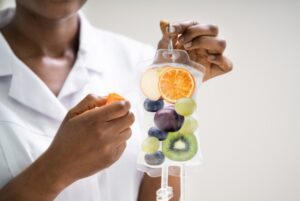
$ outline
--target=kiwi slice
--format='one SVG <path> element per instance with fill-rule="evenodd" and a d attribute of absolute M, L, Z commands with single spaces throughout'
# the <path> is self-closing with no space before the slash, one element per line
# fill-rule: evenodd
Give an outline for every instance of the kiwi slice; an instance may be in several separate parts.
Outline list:
<path fill-rule="evenodd" d="M 162 150 L 164 154 L 168 159 L 176 161 L 185 161 L 189 160 L 193 158 L 197 152 L 198 149 L 197 140 L 194 134 L 188 134 L 186 135 L 179 132 L 169 132 L 167 138 L 167 139 L 162 142 Z"/>

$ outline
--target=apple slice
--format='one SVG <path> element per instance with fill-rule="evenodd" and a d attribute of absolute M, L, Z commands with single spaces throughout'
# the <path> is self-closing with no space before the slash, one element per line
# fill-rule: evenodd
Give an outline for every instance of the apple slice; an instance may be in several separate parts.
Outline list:
<path fill-rule="evenodd" d="M 141 80 L 141 89 L 144 95 L 151 100 L 157 100 L 161 97 L 158 86 L 159 78 L 159 68 L 149 68 L 151 69 L 147 69 L 143 74 Z"/>

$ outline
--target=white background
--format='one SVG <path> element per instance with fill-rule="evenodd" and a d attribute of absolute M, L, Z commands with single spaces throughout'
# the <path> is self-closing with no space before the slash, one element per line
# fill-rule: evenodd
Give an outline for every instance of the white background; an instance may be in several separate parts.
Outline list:
<path fill-rule="evenodd" d="M 118 0 L 89 0 L 84 10 L 92 23 L 101 28 L 117 32 L 150 44 L 155 45 L 160 37 L 160 33 L 158 25 L 160 19 L 167 19 L 171 21 L 193 19 L 203 23 L 212 23 L 218 25 L 220 29 L 220 37 L 226 39 L 228 47 L 225 53 L 231 58 L 234 64 L 234 69 L 230 74 L 216 78 L 206 83 L 202 89 L 200 107 L 202 112 L 200 118 L 201 144 L 205 159 L 204 165 L 196 169 L 188 170 L 187 201 L 300 201 L 300 195 L 300 54 L 300 1 L 294 0 L 268 0 L 264 1 L 226 0 L 221 1 L 213 0 Z"/>

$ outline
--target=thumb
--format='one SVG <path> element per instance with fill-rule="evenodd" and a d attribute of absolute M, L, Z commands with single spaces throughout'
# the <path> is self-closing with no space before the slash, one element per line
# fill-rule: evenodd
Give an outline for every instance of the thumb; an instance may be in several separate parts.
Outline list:
<path fill-rule="evenodd" d="M 168 32 L 168 28 L 170 23 L 166 20 L 161 20 L 160 23 L 160 28 L 163 35 L 163 37 L 167 37 L 168 38 L 169 37 Z"/>
<path fill-rule="evenodd" d="M 171 36 L 173 40 L 173 44 L 176 44 L 177 35 L 172 34 L 174 33 L 169 33 L 169 31 L 168 31 L 170 23 L 169 22 L 165 20 L 161 20 L 160 23 L 160 27 L 162 34 L 162 38 L 159 42 L 158 47 L 158 49 L 167 49 L 170 38 Z"/>
<path fill-rule="evenodd" d="M 169 28 L 170 24 L 167 20 L 161 20 L 160 23 L 160 27 L 162 34 L 162 38 L 159 42 L 158 47 L 158 49 L 167 49 L 170 38 L 171 37 L 173 41 L 174 47 L 177 43 L 177 38 L 178 34 L 175 31 L 177 30 L 175 29 L 174 28 L 174 32 L 169 32 Z"/>
<path fill-rule="evenodd" d="M 95 109 L 95 108 L 100 107 L 106 104 L 107 99 L 103 97 L 96 96 L 94 95 L 90 94 L 85 97 L 85 98 L 69 111 L 66 117 L 66 119 L 70 119 L 83 113 L 90 110 Z"/>

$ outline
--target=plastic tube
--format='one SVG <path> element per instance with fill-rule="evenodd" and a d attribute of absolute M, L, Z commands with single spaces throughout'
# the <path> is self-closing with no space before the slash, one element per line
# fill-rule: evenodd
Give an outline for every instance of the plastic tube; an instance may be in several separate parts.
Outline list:
<path fill-rule="evenodd" d="M 183 164 L 181 165 L 180 176 L 180 201 L 185 201 L 186 199 L 186 188 L 185 190 L 186 182 L 186 169 L 185 164 Z"/>
<path fill-rule="evenodd" d="M 169 187 L 168 184 L 168 165 L 164 164 L 162 167 L 161 178 L 161 188 L 157 190 L 157 201 L 169 201 L 173 196 L 173 192 L 172 187 Z"/>

